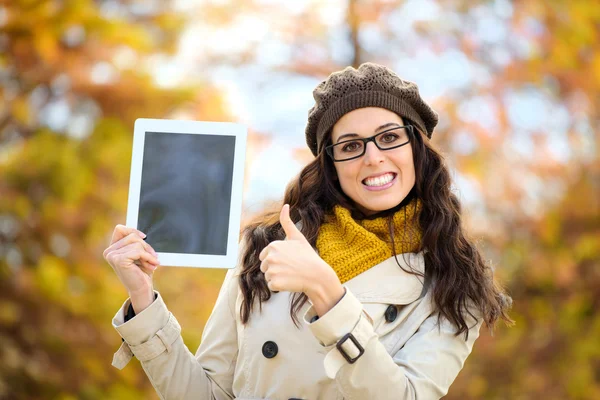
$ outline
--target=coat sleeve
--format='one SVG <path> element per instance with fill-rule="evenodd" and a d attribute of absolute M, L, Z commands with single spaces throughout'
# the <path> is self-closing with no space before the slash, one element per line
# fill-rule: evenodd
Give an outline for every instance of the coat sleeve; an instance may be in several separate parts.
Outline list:
<path fill-rule="evenodd" d="M 129 321 L 124 322 L 124 314 L 130 302 L 129 298 L 113 319 L 113 325 L 124 340 L 113 360 L 113 366 L 122 369 L 134 355 L 138 359 L 159 397 L 164 400 L 210 399 L 221 400 L 234 398 L 232 391 L 233 377 L 238 351 L 236 320 L 234 310 L 238 287 L 236 271 L 232 269 L 227 273 L 213 310 L 204 328 L 201 344 L 194 356 L 182 340 L 180 327 L 175 317 L 167 308 L 160 294 L 152 304 Z"/>
<path fill-rule="evenodd" d="M 309 322 L 314 315 L 314 309 L 310 307 L 303 318 L 319 342 L 328 349 L 324 362 L 325 371 L 330 378 L 335 379 L 339 389 L 345 399 L 405 399 L 409 400 L 426 399 L 438 399 L 446 395 L 450 386 L 462 368 L 478 336 L 481 323 L 466 315 L 466 320 L 470 328 L 467 341 L 463 334 L 455 337 L 455 328 L 443 317 L 437 325 L 437 316 L 431 313 L 401 348 L 390 355 L 382 343 L 366 315 L 359 300 L 346 287 L 346 293 L 332 309 L 313 323 Z M 343 356 L 338 346 L 345 352 L 350 361 L 358 357 L 352 364 Z"/>

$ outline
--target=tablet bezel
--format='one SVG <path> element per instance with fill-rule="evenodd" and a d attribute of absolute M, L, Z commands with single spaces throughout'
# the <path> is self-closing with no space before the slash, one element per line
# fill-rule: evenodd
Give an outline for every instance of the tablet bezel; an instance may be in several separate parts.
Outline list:
<path fill-rule="evenodd" d="M 161 266 L 173 266 L 207 268 L 235 268 L 238 257 L 238 247 L 242 207 L 247 128 L 240 124 L 228 122 L 214 122 L 140 118 L 135 121 L 132 154 L 126 226 L 138 229 L 139 207 L 144 148 L 146 132 L 155 132 L 167 134 L 191 134 L 236 136 L 235 144 L 229 224 L 226 255 L 192 254 L 157 252 Z M 148 236 L 147 242 L 152 245 L 152 240 Z"/>

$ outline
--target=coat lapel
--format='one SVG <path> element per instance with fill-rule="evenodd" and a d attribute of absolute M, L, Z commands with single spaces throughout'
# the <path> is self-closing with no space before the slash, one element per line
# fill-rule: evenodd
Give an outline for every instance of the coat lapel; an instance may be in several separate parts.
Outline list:
<path fill-rule="evenodd" d="M 418 299 L 422 291 L 424 278 L 418 275 L 412 274 L 404 271 L 415 271 L 422 274 L 424 273 L 424 261 L 422 253 L 404 253 L 397 256 L 398 264 L 393 256 L 362 273 L 345 283 L 345 284 L 362 303 L 367 303 L 408 304 Z"/>

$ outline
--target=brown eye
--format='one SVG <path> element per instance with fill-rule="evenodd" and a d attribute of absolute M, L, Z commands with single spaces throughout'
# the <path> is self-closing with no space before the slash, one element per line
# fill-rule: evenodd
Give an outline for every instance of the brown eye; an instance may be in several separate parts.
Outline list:
<path fill-rule="evenodd" d="M 384 135 L 383 135 L 382 139 L 381 139 L 383 143 L 392 143 L 398 139 L 400 137 L 396 134 L 392 133 L 388 133 Z"/>
<path fill-rule="evenodd" d="M 347 143 L 342 147 L 342 151 L 345 152 L 354 152 L 360 150 L 362 145 L 362 142 L 356 141 L 351 142 Z"/>

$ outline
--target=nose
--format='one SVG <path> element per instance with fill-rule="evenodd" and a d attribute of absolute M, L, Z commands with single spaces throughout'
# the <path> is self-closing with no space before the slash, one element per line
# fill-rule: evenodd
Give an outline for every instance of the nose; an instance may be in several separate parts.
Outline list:
<path fill-rule="evenodd" d="M 364 163 L 368 165 L 373 165 L 384 161 L 384 157 L 383 152 L 373 142 L 369 142 L 366 146 L 365 153 L 363 157 L 364 159 Z"/>

